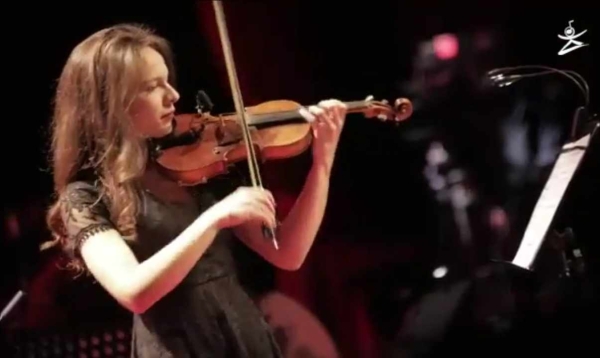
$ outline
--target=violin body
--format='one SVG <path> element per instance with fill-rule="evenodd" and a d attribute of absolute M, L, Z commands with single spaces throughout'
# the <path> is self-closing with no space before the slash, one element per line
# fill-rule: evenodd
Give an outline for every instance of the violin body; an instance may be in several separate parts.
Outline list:
<path fill-rule="evenodd" d="M 191 130 L 199 131 L 199 140 L 192 144 L 173 147 L 163 151 L 157 160 L 168 176 L 177 181 L 182 185 L 194 185 L 203 183 L 213 177 L 227 173 L 229 167 L 239 162 L 247 160 L 248 152 L 245 145 L 241 127 L 235 114 L 225 114 L 216 117 L 204 114 L 181 114 L 176 117 L 175 135 L 180 135 Z M 301 107 L 298 103 L 287 100 L 273 100 L 246 109 L 249 120 L 250 137 L 258 159 L 262 162 L 269 160 L 284 159 L 299 155 L 309 148 L 312 141 L 311 127 L 309 123 L 302 120 L 300 114 L 292 116 Z M 277 119 L 277 114 L 283 114 L 286 119 L 268 122 L 264 118 Z"/>

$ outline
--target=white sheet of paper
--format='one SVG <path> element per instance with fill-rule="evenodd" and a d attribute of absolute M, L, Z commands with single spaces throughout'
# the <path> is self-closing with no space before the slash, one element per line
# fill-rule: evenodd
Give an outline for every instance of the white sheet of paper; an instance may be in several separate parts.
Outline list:
<path fill-rule="evenodd" d="M 518 250 L 512 263 L 526 269 L 530 269 L 532 265 L 548 231 L 557 209 L 571 180 L 583 157 L 590 141 L 591 134 L 588 134 L 577 141 L 565 144 L 562 151 L 557 160 L 550 176 L 541 194 L 535 207 Z"/>

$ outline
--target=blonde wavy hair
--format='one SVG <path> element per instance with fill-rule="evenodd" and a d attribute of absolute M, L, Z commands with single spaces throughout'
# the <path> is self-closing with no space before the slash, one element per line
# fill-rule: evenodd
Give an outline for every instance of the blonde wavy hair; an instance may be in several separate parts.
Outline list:
<path fill-rule="evenodd" d="M 75 47 L 68 58 L 59 78 L 54 103 L 54 110 L 51 128 L 50 161 L 53 173 L 54 187 L 54 200 L 48 211 L 46 220 L 54 240 L 46 247 L 58 244 L 64 247 L 68 238 L 61 216 L 61 196 L 68 184 L 82 177 L 86 172 L 91 174 L 98 184 L 100 193 L 106 200 L 112 221 L 123 236 L 135 239 L 136 216 L 139 205 L 137 182 L 145 170 L 148 158 L 148 142 L 134 133 L 128 113 L 128 109 L 139 92 L 141 77 L 140 69 L 141 51 L 148 46 L 159 52 L 165 59 L 173 84 L 174 80 L 173 56 L 170 45 L 165 39 L 155 34 L 153 30 L 138 24 L 119 24 L 96 32 Z M 75 259 L 68 265 L 76 269 L 83 269 L 83 263 Z"/>

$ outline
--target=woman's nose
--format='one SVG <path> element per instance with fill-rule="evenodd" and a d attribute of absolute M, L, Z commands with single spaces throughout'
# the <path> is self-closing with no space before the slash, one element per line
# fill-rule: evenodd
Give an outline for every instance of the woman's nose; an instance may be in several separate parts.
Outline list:
<path fill-rule="evenodd" d="M 174 103 L 176 102 L 180 99 L 180 95 L 177 90 L 173 87 L 169 85 L 168 98 L 169 102 L 173 102 Z"/>

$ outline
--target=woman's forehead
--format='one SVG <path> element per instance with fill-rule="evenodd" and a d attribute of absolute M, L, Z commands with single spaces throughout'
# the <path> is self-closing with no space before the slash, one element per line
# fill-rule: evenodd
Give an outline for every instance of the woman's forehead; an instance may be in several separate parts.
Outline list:
<path fill-rule="evenodd" d="M 142 57 L 142 66 L 143 75 L 146 80 L 161 79 L 168 77 L 168 69 L 164 59 L 161 54 L 157 51 L 151 48 L 144 48 L 141 53 Z"/>

